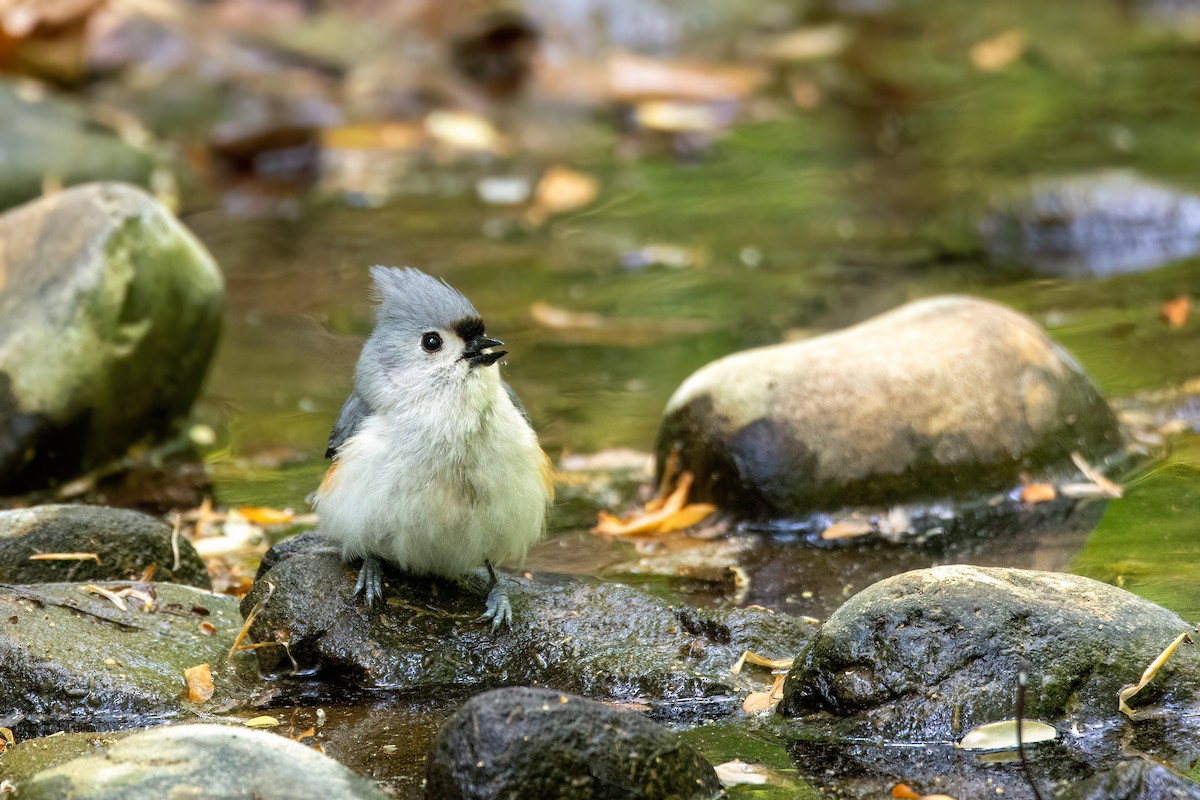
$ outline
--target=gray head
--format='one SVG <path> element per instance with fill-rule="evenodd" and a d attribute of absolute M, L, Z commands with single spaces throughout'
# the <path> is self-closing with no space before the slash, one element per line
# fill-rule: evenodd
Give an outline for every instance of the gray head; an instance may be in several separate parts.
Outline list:
<path fill-rule="evenodd" d="M 485 337 L 483 321 L 467 298 L 446 283 L 416 269 L 372 266 L 373 295 L 378 301 L 375 329 L 365 345 L 357 367 L 356 388 L 373 407 L 409 401 L 411 392 L 452 388 L 474 374 L 495 373 L 490 368 L 506 351 L 482 352 L 504 343 Z"/>

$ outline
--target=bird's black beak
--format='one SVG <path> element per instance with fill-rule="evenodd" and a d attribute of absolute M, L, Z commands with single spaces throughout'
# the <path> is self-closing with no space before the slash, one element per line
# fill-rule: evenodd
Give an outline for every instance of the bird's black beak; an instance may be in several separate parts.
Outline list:
<path fill-rule="evenodd" d="M 468 361 L 470 367 L 490 366 L 507 354 L 507 350 L 500 350 L 487 353 L 481 351 L 503 345 L 502 341 L 479 335 L 467 341 L 462 358 Z"/>

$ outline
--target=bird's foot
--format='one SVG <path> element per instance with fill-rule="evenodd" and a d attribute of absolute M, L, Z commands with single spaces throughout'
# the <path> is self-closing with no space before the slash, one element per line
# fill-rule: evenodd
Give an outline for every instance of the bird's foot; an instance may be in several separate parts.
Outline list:
<path fill-rule="evenodd" d="M 490 587 L 487 597 L 485 611 L 476 621 L 491 621 L 491 629 L 494 634 L 502 624 L 511 628 L 513 615 L 512 607 L 506 592 L 490 562 L 484 562 L 490 577 Z"/>
<path fill-rule="evenodd" d="M 382 563 L 378 557 L 369 554 L 364 557 L 358 576 L 354 591 L 355 595 L 364 595 L 364 599 L 368 608 L 373 607 L 376 602 L 382 599 L 383 592 L 382 583 Z"/>

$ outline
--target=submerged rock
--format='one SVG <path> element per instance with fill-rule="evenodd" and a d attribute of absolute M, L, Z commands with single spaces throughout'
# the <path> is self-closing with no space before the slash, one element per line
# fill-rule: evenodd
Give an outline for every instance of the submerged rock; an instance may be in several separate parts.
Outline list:
<path fill-rule="evenodd" d="M 704 800 L 717 797 L 722 789 L 713 769 L 697 752 L 663 727 L 631 711 L 546 689 L 506 688 L 485 693 L 468 701 L 448 719 L 436 735 L 426 760 L 426 796 L 432 800 L 484 800 L 519 797 L 547 800 L 612 800 L 644 798 L 668 798 Z"/>
<path fill-rule="evenodd" d="M 216 343 L 223 306 L 223 281 L 217 267 L 200 243 L 159 203 L 137 189 L 122 184 L 94 184 L 55 194 L 0 216 L 0 276 L 0 439 L 0 495 L 38 488 L 98 465 L 124 452 L 132 443 L 165 430 L 171 421 L 188 410 L 197 393 Z"/>
<path fill-rule="evenodd" d="M 1148 269 L 1200 253 L 1200 196 L 1192 195 L 1126 171 L 1112 171 L 1089 175 L 1043 178 L 993 202 L 993 207 L 979 224 L 984 243 L 992 260 L 1023 265 L 1047 274 L 1070 277 L 1113 274 Z"/>
<path fill-rule="evenodd" d="M 130 798 L 252 797 L 261 800 L 323 800 L 342 797 L 351 800 L 384 800 L 389 796 L 371 783 L 315 750 L 281 736 L 234 725 L 191 724 L 156 728 L 122 738 L 102 753 L 86 755 L 40 772 L 16 787 L 21 800 L 46 800 L 69 797 L 85 800 L 126 800 Z"/>
<path fill-rule="evenodd" d="M 48 95 L 45 89 L 29 84 L 0 80 L 0 164 L 5 179 L 0 182 L 0 210 L 43 196 L 48 177 L 68 186 L 102 180 L 118 180 L 146 187 L 152 184 L 155 171 L 162 168 L 158 158 L 122 139 L 117 133 L 98 124 L 81 106 Z"/>
<path fill-rule="evenodd" d="M 1123 435 L 1118 421 L 1082 368 L 1031 320 L 1001 305 L 972 298 L 951 296 L 916 302 L 848 329 L 801 342 L 771 346 L 735 354 L 706 365 L 687 379 L 668 402 L 656 445 L 659 475 L 673 457 L 696 477 L 691 499 L 712 502 L 754 519 L 790 518 L 852 506 L 880 506 L 1010 490 L 1022 477 L 1074 472 L 1069 454 L 1076 451 L 1095 464 L 1122 450 Z"/>
<path fill-rule="evenodd" d="M 225 658 L 241 625 L 236 598 L 172 584 L 99 583 L 95 584 L 53 583 L 22 586 L 0 585 L 0 663 L 5 678 L 0 682 L 0 715 L 21 738 L 62 730 L 108 729 L 160 720 L 221 706 L 248 693 L 249 684 Z M 210 664 L 215 692 L 207 703 L 188 703 L 184 689 L 184 671 L 204 663 Z"/>
<path fill-rule="evenodd" d="M 533 581 L 507 581 L 514 612 L 514 627 L 494 633 L 477 619 L 484 606 L 484 581 L 473 588 L 448 581 L 392 574 L 386 579 L 384 602 L 371 611 L 353 594 L 357 565 L 344 565 L 338 553 L 308 534 L 311 549 L 292 544 L 292 554 L 277 558 L 243 602 L 244 613 L 262 603 L 247 640 L 288 644 L 256 649 L 261 672 L 315 674 L 328 687 L 348 691 L 365 688 L 465 694 L 506 685 L 542 685 L 595 698 L 658 703 L 661 715 L 722 715 L 739 707 L 738 682 L 758 681 L 760 676 L 733 676 L 729 670 L 745 648 L 780 659 L 798 651 L 815 627 L 798 618 L 761 609 L 707 610 L 673 606 L 647 593 L 619 585 L 540 577 Z"/>
<path fill-rule="evenodd" d="M 1123 761 L 1112 769 L 1066 787 L 1054 796 L 1057 800 L 1200 800 L 1200 785 L 1163 765 L 1139 759 Z"/>
<path fill-rule="evenodd" d="M 945 566 L 905 573 L 876 583 L 851 598 L 834 613 L 801 654 L 787 677 L 779 714 L 804 719 L 805 729 L 827 731 L 839 738 L 860 736 L 913 741 L 955 741 L 977 725 L 1013 718 L 1016 676 L 1023 658 L 1030 664 L 1024 716 L 1054 724 L 1065 732 L 1072 723 L 1085 728 L 1126 720 L 1118 711 L 1117 696 L 1124 685 L 1136 683 L 1148 665 L 1181 633 L 1195 634 L 1195 629 L 1173 612 L 1111 585 L 1068 574 L 996 568 Z M 1135 708 L 1191 706 L 1200 698 L 1200 650 L 1182 645 L 1130 705 Z"/>
<path fill-rule="evenodd" d="M 75 505 L 45 505 L 27 509 L 0 511 L 0 583 L 23 584 L 74 581 L 134 580 L 141 577 L 150 566 L 156 567 L 152 577 L 156 580 L 211 589 L 211 581 L 203 563 L 186 536 L 177 540 L 179 566 L 176 570 L 171 527 L 149 515 L 123 509 Z M 30 560 L 36 554 L 84 554 L 84 558 L 57 560 Z"/>

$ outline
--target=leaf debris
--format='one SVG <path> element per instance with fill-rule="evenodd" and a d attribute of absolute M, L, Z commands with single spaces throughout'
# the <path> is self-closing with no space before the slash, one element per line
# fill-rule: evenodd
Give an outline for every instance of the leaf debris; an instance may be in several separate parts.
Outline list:
<path fill-rule="evenodd" d="M 1130 718 L 1134 717 L 1135 711 L 1127 705 L 1127 701 L 1143 689 L 1155 676 L 1180 644 L 1184 642 L 1192 643 L 1192 639 L 1188 633 L 1184 632 L 1179 635 L 1144 671 L 1138 683 L 1124 686 L 1118 694 L 1118 700 L 1119 710 Z"/>

